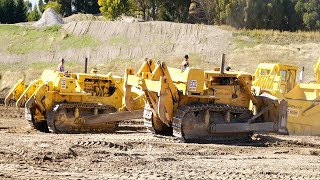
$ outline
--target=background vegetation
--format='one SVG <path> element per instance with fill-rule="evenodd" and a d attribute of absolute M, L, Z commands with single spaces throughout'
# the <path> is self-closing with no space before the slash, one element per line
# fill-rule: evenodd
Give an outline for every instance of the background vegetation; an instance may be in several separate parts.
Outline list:
<path fill-rule="evenodd" d="M 66 17 L 78 12 L 83 13 L 94 14 L 101 13 L 106 19 L 114 20 L 123 15 L 128 15 L 137 17 L 147 21 L 154 20 L 189 23 L 199 23 L 211 25 L 229 25 L 236 28 L 255 29 L 271 29 L 283 31 L 290 31 L 303 30 L 312 31 L 320 29 L 320 4 L 319 0 L 43 0 L 39 0 L 38 5 L 33 7 L 30 2 L 21 0 L 0 0 L 0 23 L 13 23 L 38 20 L 42 12 L 48 8 L 52 8 L 62 16 Z"/>

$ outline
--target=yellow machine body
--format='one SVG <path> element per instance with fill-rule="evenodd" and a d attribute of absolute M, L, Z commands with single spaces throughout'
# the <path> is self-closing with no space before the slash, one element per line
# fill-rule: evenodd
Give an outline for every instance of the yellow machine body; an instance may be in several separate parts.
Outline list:
<path fill-rule="evenodd" d="M 146 98 L 146 105 L 144 111 L 144 116 L 145 124 L 151 128 L 157 133 L 164 134 L 174 134 L 188 140 L 209 140 L 216 136 L 243 134 L 257 132 L 272 132 L 287 133 L 286 126 L 286 102 L 264 97 L 257 97 L 253 96 L 251 91 L 252 75 L 243 72 L 229 71 L 206 71 L 196 68 L 187 68 L 183 71 L 175 68 L 168 68 L 164 62 L 158 61 L 156 64 L 154 60 L 150 59 L 145 61 L 137 73 L 135 75 L 133 69 L 127 68 L 125 79 L 126 93 L 130 93 L 131 87 L 136 87 L 145 92 Z M 131 110 L 130 105 L 132 100 L 129 95 L 125 95 L 127 108 Z"/>
<path fill-rule="evenodd" d="M 320 82 L 319 78 L 320 70 L 320 58 L 314 67 L 316 78 L 316 83 L 296 83 L 296 79 L 297 71 L 298 67 L 289 65 L 281 64 L 259 64 L 259 65 L 255 74 L 255 80 L 253 84 L 255 89 L 260 89 L 280 98 L 285 98 L 288 102 L 288 123 L 287 127 L 290 135 L 299 135 L 316 136 L 320 136 L 320 93 Z M 261 72 L 270 72 L 269 74 L 262 75 Z M 276 75 L 272 74 L 271 72 L 277 72 Z"/>
<path fill-rule="evenodd" d="M 298 135 L 316 136 L 320 136 L 320 84 L 299 84 L 295 88 L 285 95 L 288 101 L 288 126 L 289 134 Z"/>
<path fill-rule="evenodd" d="M 52 70 L 45 70 L 39 79 L 34 81 L 21 93 L 23 89 L 20 81 L 13 89 L 12 92 L 20 92 L 20 98 L 13 93 L 10 93 L 5 101 L 12 99 L 17 101 L 17 106 L 25 105 L 26 109 L 26 119 L 36 128 L 42 131 L 50 130 L 54 132 L 65 133 L 92 132 L 96 131 L 101 132 L 109 131 L 110 127 L 114 130 L 115 122 L 127 119 L 130 115 L 134 118 L 138 114 L 123 114 L 124 118 L 117 114 L 117 119 L 104 122 L 102 117 L 98 120 L 93 115 L 108 114 L 127 110 L 124 106 L 124 100 L 123 77 L 115 76 L 110 73 L 105 75 L 99 74 L 71 73 L 67 74 Z M 136 90 L 130 94 L 135 100 L 131 105 L 136 110 L 144 108 L 143 92 Z M 87 118 L 91 115 L 94 120 Z M 95 124 L 94 122 L 100 122 Z"/>
<path fill-rule="evenodd" d="M 5 100 L 5 105 L 10 106 L 8 105 L 13 105 L 21 96 L 22 98 L 22 95 L 26 89 L 28 87 L 25 84 L 23 79 L 20 79 L 18 82 L 9 93 L 6 97 Z"/>
<path fill-rule="evenodd" d="M 284 94 L 288 92 L 295 87 L 296 83 L 295 85 L 296 76 L 298 68 L 297 66 L 282 64 L 263 63 L 259 64 L 256 70 L 254 75 L 255 79 L 252 84 L 259 87 L 265 92 L 267 92 L 278 97 L 280 97 Z"/>

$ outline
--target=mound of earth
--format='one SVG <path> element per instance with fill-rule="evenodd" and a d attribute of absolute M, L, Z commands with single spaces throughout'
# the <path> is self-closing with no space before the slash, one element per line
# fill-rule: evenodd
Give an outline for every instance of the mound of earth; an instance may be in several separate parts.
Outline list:
<path fill-rule="evenodd" d="M 119 18 L 118 21 L 130 23 L 135 22 L 144 22 L 144 20 L 140 18 L 137 18 L 129 16 L 123 16 Z"/>
<path fill-rule="evenodd" d="M 82 21 L 99 21 L 103 20 L 103 17 L 101 16 L 99 16 L 91 14 L 87 14 L 77 13 L 79 14 L 74 14 L 68 17 L 64 18 L 63 19 L 65 23 Z"/>
<path fill-rule="evenodd" d="M 64 22 L 60 16 L 51 8 L 50 8 L 46 10 L 45 10 L 40 20 L 35 23 L 34 25 L 37 26 L 41 27 L 46 26 L 59 25 L 64 24 Z"/>

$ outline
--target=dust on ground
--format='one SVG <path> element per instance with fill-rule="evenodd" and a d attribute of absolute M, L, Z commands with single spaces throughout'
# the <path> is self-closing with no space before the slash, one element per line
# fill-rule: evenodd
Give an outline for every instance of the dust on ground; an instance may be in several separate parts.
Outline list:
<path fill-rule="evenodd" d="M 237 179 L 241 178 L 246 179 L 319 179 L 320 157 L 320 137 L 304 137 L 269 135 L 254 135 L 253 140 L 237 142 L 228 142 L 213 144 L 206 144 L 184 143 L 170 137 L 155 136 L 143 130 L 135 131 L 119 131 L 113 134 L 57 134 L 41 133 L 31 129 L 20 115 L 20 112 L 12 111 L 11 117 L 5 116 L 1 110 L 0 127 L 0 179 L 33 179 L 37 178 L 54 179 L 58 178 L 69 179 L 194 179 Z"/>

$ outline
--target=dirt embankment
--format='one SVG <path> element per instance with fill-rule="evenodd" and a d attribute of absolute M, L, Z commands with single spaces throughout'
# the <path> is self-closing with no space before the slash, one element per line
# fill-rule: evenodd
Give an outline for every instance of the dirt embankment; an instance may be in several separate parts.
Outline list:
<path fill-rule="evenodd" d="M 232 33 L 213 26 L 174 23 L 166 22 L 137 22 L 133 23 L 117 22 L 85 21 L 81 22 L 72 22 L 65 25 L 64 28 L 67 32 L 80 36 L 89 35 L 97 38 L 105 42 L 96 50 L 92 50 L 88 52 L 90 59 L 97 60 L 108 60 L 116 58 L 123 59 L 138 59 L 146 57 L 164 58 L 180 56 L 181 58 L 185 54 L 195 54 L 200 56 L 209 61 L 218 61 L 222 53 L 228 53 L 229 42 L 232 37 Z M 83 56 L 83 54 L 78 56 Z"/>
<path fill-rule="evenodd" d="M 232 33 L 213 26 L 174 23 L 166 22 L 117 22 L 95 21 L 75 21 L 63 25 L 61 34 L 53 35 L 49 32 L 46 34 L 42 32 L 43 35 L 47 35 L 50 38 L 42 38 L 46 41 L 44 45 L 45 50 L 41 50 L 41 45 L 36 46 L 38 50 L 31 49 L 26 51 L 27 47 L 20 43 L 18 47 L 24 48 L 22 54 L 17 54 L 13 52 L 9 52 L 7 48 L 17 47 L 14 45 L 0 45 L 0 63 L 6 65 L 0 72 L 3 76 L 3 80 L 0 83 L 0 90 L 5 94 L 11 89 L 18 79 L 25 77 L 27 83 L 36 78 L 39 78 L 43 69 L 52 69 L 56 67 L 59 61 L 63 56 L 67 61 L 67 69 L 72 72 L 78 72 L 83 70 L 83 65 L 85 57 L 89 58 L 89 66 L 99 66 L 98 69 L 104 72 L 114 72 L 121 76 L 127 66 L 136 68 L 144 58 L 151 57 L 162 60 L 174 60 L 175 65 L 179 65 L 185 54 L 189 54 L 192 60 L 193 67 L 211 67 L 214 63 L 218 64 L 220 57 L 222 53 L 228 53 L 230 44 L 232 37 Z M 42 43 L 31 34 L 40 34 L 36 31 L 28 32 L 27 30 L 22 36 L 28 35 L 28 41 L 33 41 L 36 43 Z M 68 46 L 70 42 L 69 36 L 74 36 L 81 37 L 81 42 L 77 41 L 72 44 L 77 47 L 73 47 Z M 20 34 L 7 32 L 11 35 L 4 38 L 17 38 Z M 61 43 L 68 47 L 62 48 L 59 44 Z M 206 65 L 201 65 L 203 59 Z M 30 46 L 34 45 L 29 42 Z"/>
<path fill-rule="evenodd" d="M 94 63 L 104 63 L 114 59 L 133 60 L 142 59 L 146 57 L 164 58 L 173 57 L 183 57 L 184 54 L 191 54 L 202 57 L 211 61 L 217 61 L 222 53 L 228 53 L 228 47 L 232 36 L 231 32 L 225 31 L 213 26 L 212 26 L 172 23 L 168 22 L 132 22 L 134 23 L 120 22 L 92 21 L 82 21 L 78 22 L 73 22 L 63 25 L 63 30 L 70 34 L 74 34 L 78 36 L 92 36 L 98 39 L 102 42 L 98 47 L 88 48 L 61 50 L 53 48 L 51 51 L 39 51 L 20 54 L 13 54 L 0 49 L 1 63 L 38 62 L 47 62 L 56 61 L 63 56 L 70 61 L 82 62 L 86 56 Z"/>

